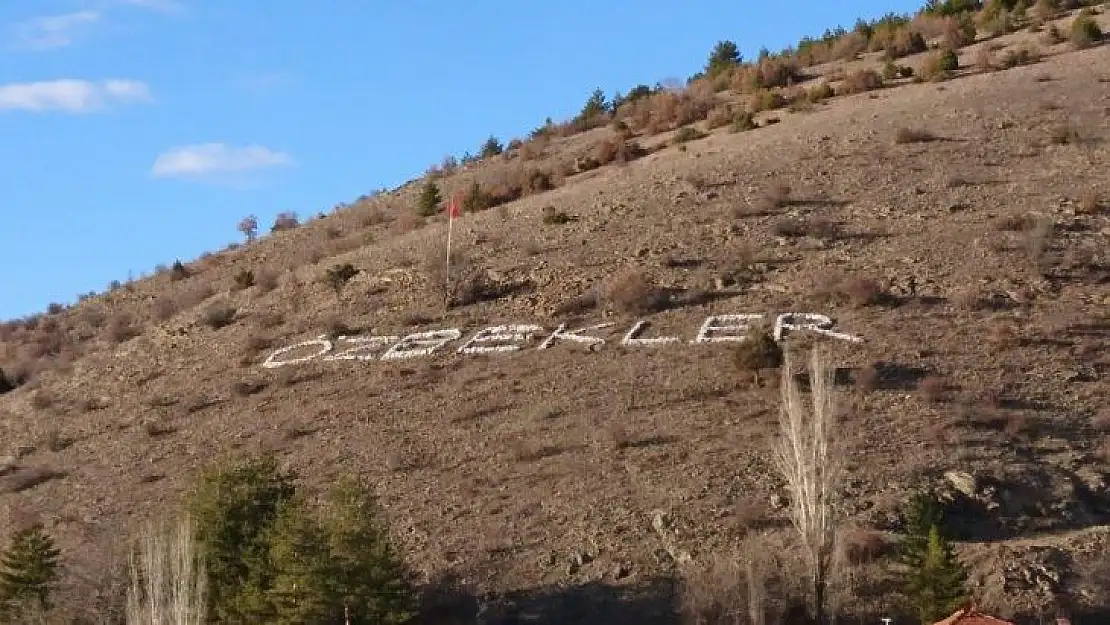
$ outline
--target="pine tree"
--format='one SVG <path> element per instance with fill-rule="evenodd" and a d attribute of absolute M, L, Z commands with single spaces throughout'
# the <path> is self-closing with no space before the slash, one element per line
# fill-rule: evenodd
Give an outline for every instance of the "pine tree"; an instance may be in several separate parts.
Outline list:
<path fill-rule="evenodd" d="M 265 592 L 271 587 L 274 571 L 270 563 L 269 544 L 270 531 L 284 502 L 295 495 L 293 476 L 280 471 L 276 459 L 271 455 L 264 455 L 230 467 L 219 466 L 205 471 L 187 506 L 196 524 L 198 544 L 208 572 L 209 599 L 212 615 L 222 622 L 265 622 L 269 605 Z"/>
<path fill-rule="evenodd" d="M 53 540 L 45 531 L 41 523 L 37 523 L 16 533 L 12 539 L 10 546 L 0 555 L 0 615 L 19 608 L 46 610 L 50 608 L 49 599 L 51 588 L 58 577 L 60 552 L 55 546 Z"/>
<path fill-rule="evenodd" d="M 270 558 L 275 574 L 267 594 L 274 615 L 270 621 L 276 625 L 297 625 L 303 623 L 340 622 L 327 617 L 342 603 L 336 598 L 333 581 L 336 575 L 329 558 L 327 538 L 312 511 L 298 498 L 284 503 L 269 536 Z"/>
<path fill-rule="evenodd" d="M 944 539 L 936 525 L 931 525 L 926 536 L 925 549 L 917 556 L 917 566 L 909 570 L 905 585 L 905 591 L 914 603 L 922 622 L 931 623 L 952 613 L 966 600 L 966 594 L 964 588 L 967 578 L 966 570 L 956 558 L 950 544 Z"/>
<path fill-rule="evenodd" d="M 391 545 L 387 531 L 378 521 L 375 503 L 372 496 L 361 483 L 352 478 L 344 478 L 336 483 L 328 493 L 324 523 L 330 548 L 334 587 L 340 602 L 337 617 L 342 617 L 344 606 L 348 610 L 352 625 L 399 625 L 407 622 L 415 615 L 417 606 L 413 586 L 402 561 Z"/>
<path fill-rule="evenodd" d="M 901 554 L 901 562 L 912 569 L 918 568 L 921 564 L 922 555 L 926 552 L 929 532 L 932 527 L 940 528 L 944 526 L 944 511 L 935 498 L 927 493 L 918 493 L 909 501 L 909 508 L 905 521 L 905 536 L 902 541 Z"/>
<path fill-rule="evenodd" d="M 425 184 L 418 201 L 418 215 L 426 217 L 431 216 L 438 212 L 441 201 L 441 197 L 439 189 L 434 180 L 429 179 Z"/>
<path fill-rule="evenodd" d="M 710 78 L 714 77 L 722 72 L 737 66 L 742 62 L 742 56 L 736 43 L 729 40 L 724 40 L 718 42 L 713 49 L 707 62 L 705 67 L 704 74 Z"/>

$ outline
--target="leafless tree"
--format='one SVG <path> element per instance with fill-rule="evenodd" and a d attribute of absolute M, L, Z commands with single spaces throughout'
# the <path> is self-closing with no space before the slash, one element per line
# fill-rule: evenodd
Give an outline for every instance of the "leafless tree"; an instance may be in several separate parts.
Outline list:
<path fill-rule="evenodd" d="M 791 367 L 791 356 L 787 354 L 783 363 L 782 402 L 780 413 L 781 434 L 775 448 L 776 465 L 786 482 L 790 503 L 789 509 L 792 523 L 797 531 L 812 586 L 814 615 L 818 623 L 826 623 L 826 594 L 834 561 L 836 538 L 835 500 L 843 468 L 843 458 L 834 440 L 834 404 L 832 371 L 823 361 L 819 352 L 813 351 L 810 360 L 811 409 L 807 410 Z"/>
<path fill-rule="evenodd" d="M 143 532 L 137 554 L 132 554 L 130 571 L 131 583 L 127 597 L 127 625 L 200 625 L 206 621 L 207 580 L 203 561 L 199 555 L 190 520 L 184 516 L 172 526 L 148 525 Z"/>
<path fill-rule="evenodd" d="M 249 215 L 240 221 L 237 228 L 246 238 L 248 243 L 253 242 L 257 236 L 258 228 L 258 221 L 257 217 L 253 215 Z"/>

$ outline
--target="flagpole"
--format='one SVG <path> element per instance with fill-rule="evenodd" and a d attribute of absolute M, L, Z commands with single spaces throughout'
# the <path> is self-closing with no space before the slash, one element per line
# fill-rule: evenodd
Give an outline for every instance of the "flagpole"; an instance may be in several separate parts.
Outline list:
<path fill-rule="evenodd" d="M 453 205 L 449 210 L 449 223 L 447 237 L 446 267 L 445 274 L 446 281 L 445 286 L 445 300 L 449 305 L 450 295 L 450 271 L 451 249 L 452 234 L 454 218 Z"/>

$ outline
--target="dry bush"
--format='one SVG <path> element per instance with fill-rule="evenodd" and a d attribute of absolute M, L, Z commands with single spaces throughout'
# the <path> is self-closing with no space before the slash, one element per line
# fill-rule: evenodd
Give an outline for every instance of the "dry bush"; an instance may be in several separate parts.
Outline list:
<path fill-rule="evenodd" d="M 606 285 L 604 291 L 604 300 L 618 311 L 625 314 L 634 315 L 649 313 L 662 309 L 665 304 L 664 294 L 656 285 L 651 276 L 641 270 L 633 269 L 628 269 L 613 276 Z"/>
<path fill-rule="evenodd" d="M 1103 34 L 1098 22 L 1092 17 L 1088 15 L 1080 15 L 1072 21 L 1069 31 L 1069 39 L 1073 46 L 1078 49 L 1083 49 L 1091 47 L 1102 41 Z"/>
<path fill-rule="evenodd" d="M 255 275 L 252 269 L 244 268 L 236 272 L 233 277 L 234 290 L 244 290 L 252 287 L 255 283 Z"/>
<path fill-rule="evenodd" d="M 995 218 L 991 221 L 991 225 L 995 230 L 1016 232 L 1025 230 L 1029 228 L 1032 222 L 1032 216 L 1027 213 L 1022 213 L 1018 214 L 1014 214 L 1002 215 Z"/>
<path fill-rule="evenodd" d="M 1026 47 L 1022 47 L 1017 49 L 1007 50 L 999 62 L 999 67 L 1003 69 L 1008 69 L 1019 66 L 1028 65 L 1036 63 L 1040 60 L 1040 53 L 1035 49 Z"/>
<path fill-rule="evenodd" d="M 884 303 L 890 296 L 876 280 L 860 277 L 854 278 L 846 278 L 834 286 L 833 293 L 840 299 L 845 300 L 852 306 L 858 308 Z"/>
<path fill-rule="evenodd" d="M 131 317 L 124 313 L 118 313 L 110 319 L 106 328 L 106 338 L 113 343 L 121 343 L 127 341 L 140 335 L 141 332 L 137 325 Z"/>
<path fill-rule="evenodd" d="M 1050 131 L 1049 138 L 1050 142 L 1057 145 L 1067 145 L 1080 143 L 1082 139 L 1077 128 L 1068 123 L 1055 125 Z"/>
<path fill-rule="evenodd" d="M 1091 418 L 1091 426 L 1097 431 L 1103 433 L 1110 433 L 1110 409 L 1106 408 L 1103 408 Z"/>
<path fill-rule="evenodd" d="M 237 312 L 236 308 L 228 303 L 224 302 L 214 302 L 205 309 L 200 318 L 201 322 L 210 328 L 216 330 L 223 328 L 233 323 Z"/>
<path fill-rule="evenodd" d="M 46 389 L 38 389 L 30 398 L 30 405 L 37 410 L 46 410 L 54 406 L 57 401 L 56 397 L 53 393 Z"/>
<path fill-rule="evenodd" d="M 974 58 L 974 63 L 977 68 L 983 71 L 990 71 L 994 69 L 994 65 L 995 63 L 993 51 L 989 45 L 983 44 L 976 50 Z"/>
<path fill-rule="evenodd" d="M 899 127 L 895 134 L 895 144 L 921 143 L 934 141 L 938 138 L 928 130 L 917 128 Z"/>
<path fill-rule="evenodd" d="M 1047 267 L 1047 253 L 1050 247 L 1053 234 L 1053 221 L 1050 215 L 1040 215 L 1034 217 L 1026 232 L 1026 245 L 1030 260 L 1035 269 L 1043 272 Z"/>
<path fill-rule="evenodd" d="M 1093 214 L 1099 212 L 1101 205 L 1099 194 L 1097 190 L 1093 189 L 1087 189 L 1079 198 L 1076 205 L 1076 210 L 1077 214 Z"/>
<path fill-rule="evenodd" d="M 733 354 L 733 363 L 741 372 L 758 372 L 765 369 L 776 369 L 782 366 L 784 359 L 784 353 L 781 347 L 767 331 L 761 328 L 752 327 L 748 332 L 744 340 L 740 342 Z"/>
<path fill-rule="evenodd" d="M 267 388 L 267 382 L 260 380 L 241 380 L 231 384 L 231 390 L 233 394 L 242 397 L 248 397 L 259 393 Z"/>
<path fill-rule="evenodd" d="M 857 94 L 875 90 L 881 88 L 883 84 L 881 75 L 876 71 L 869 69 L 863 69 L 854 71 L 847 75 L 837 90 L 837 94 L 844 95 Z"/>
<path fill-rule="evenodd" d="M 625 164 L 644 156 L 646 152 L 639 143 L 632 141 L 626 141 L 616 138 L 612 138 L 600 142 L 594 146 L 591 156 L 598 165 L 606 165 L 610 163 Z"/>
<path fill-rule="evenodd" d="M 1021 341 L 1021 336 L 1017 327 L 1012 321 L 1004 320 L 996 320 L 988 327 L 984 337 L 985 341 L 998 350 L 1004 350 L 1012 348 L 1018 345 Z"/>
<path fill-rule="evenodd" d="M 930 374 L 924 377 L 918 384 L 917 390 L 925 401 L 929 403 L 939 403 L 948 399 L 949 395 L 950 387 L 945 379 L 937 375 Z"/>
<path fill-rule="evenodd" d="M 865 565 L 881 557 L 887 548 L 887 542 L 883 533 L 879 531 L 865 528 L 853 528 L 842 533 L 841 546 L 848 561 L 855 566 Z"/>

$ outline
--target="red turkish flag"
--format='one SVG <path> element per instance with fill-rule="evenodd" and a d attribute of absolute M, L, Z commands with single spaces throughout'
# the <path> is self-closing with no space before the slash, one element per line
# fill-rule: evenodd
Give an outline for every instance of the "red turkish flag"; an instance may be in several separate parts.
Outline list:
<path fill-rule="evenodd" d="M 449 201 L 447 209 L 450 219 L 458 218 L 460 213 L 460 209 L 457 197 L 453 196 Z"/>

